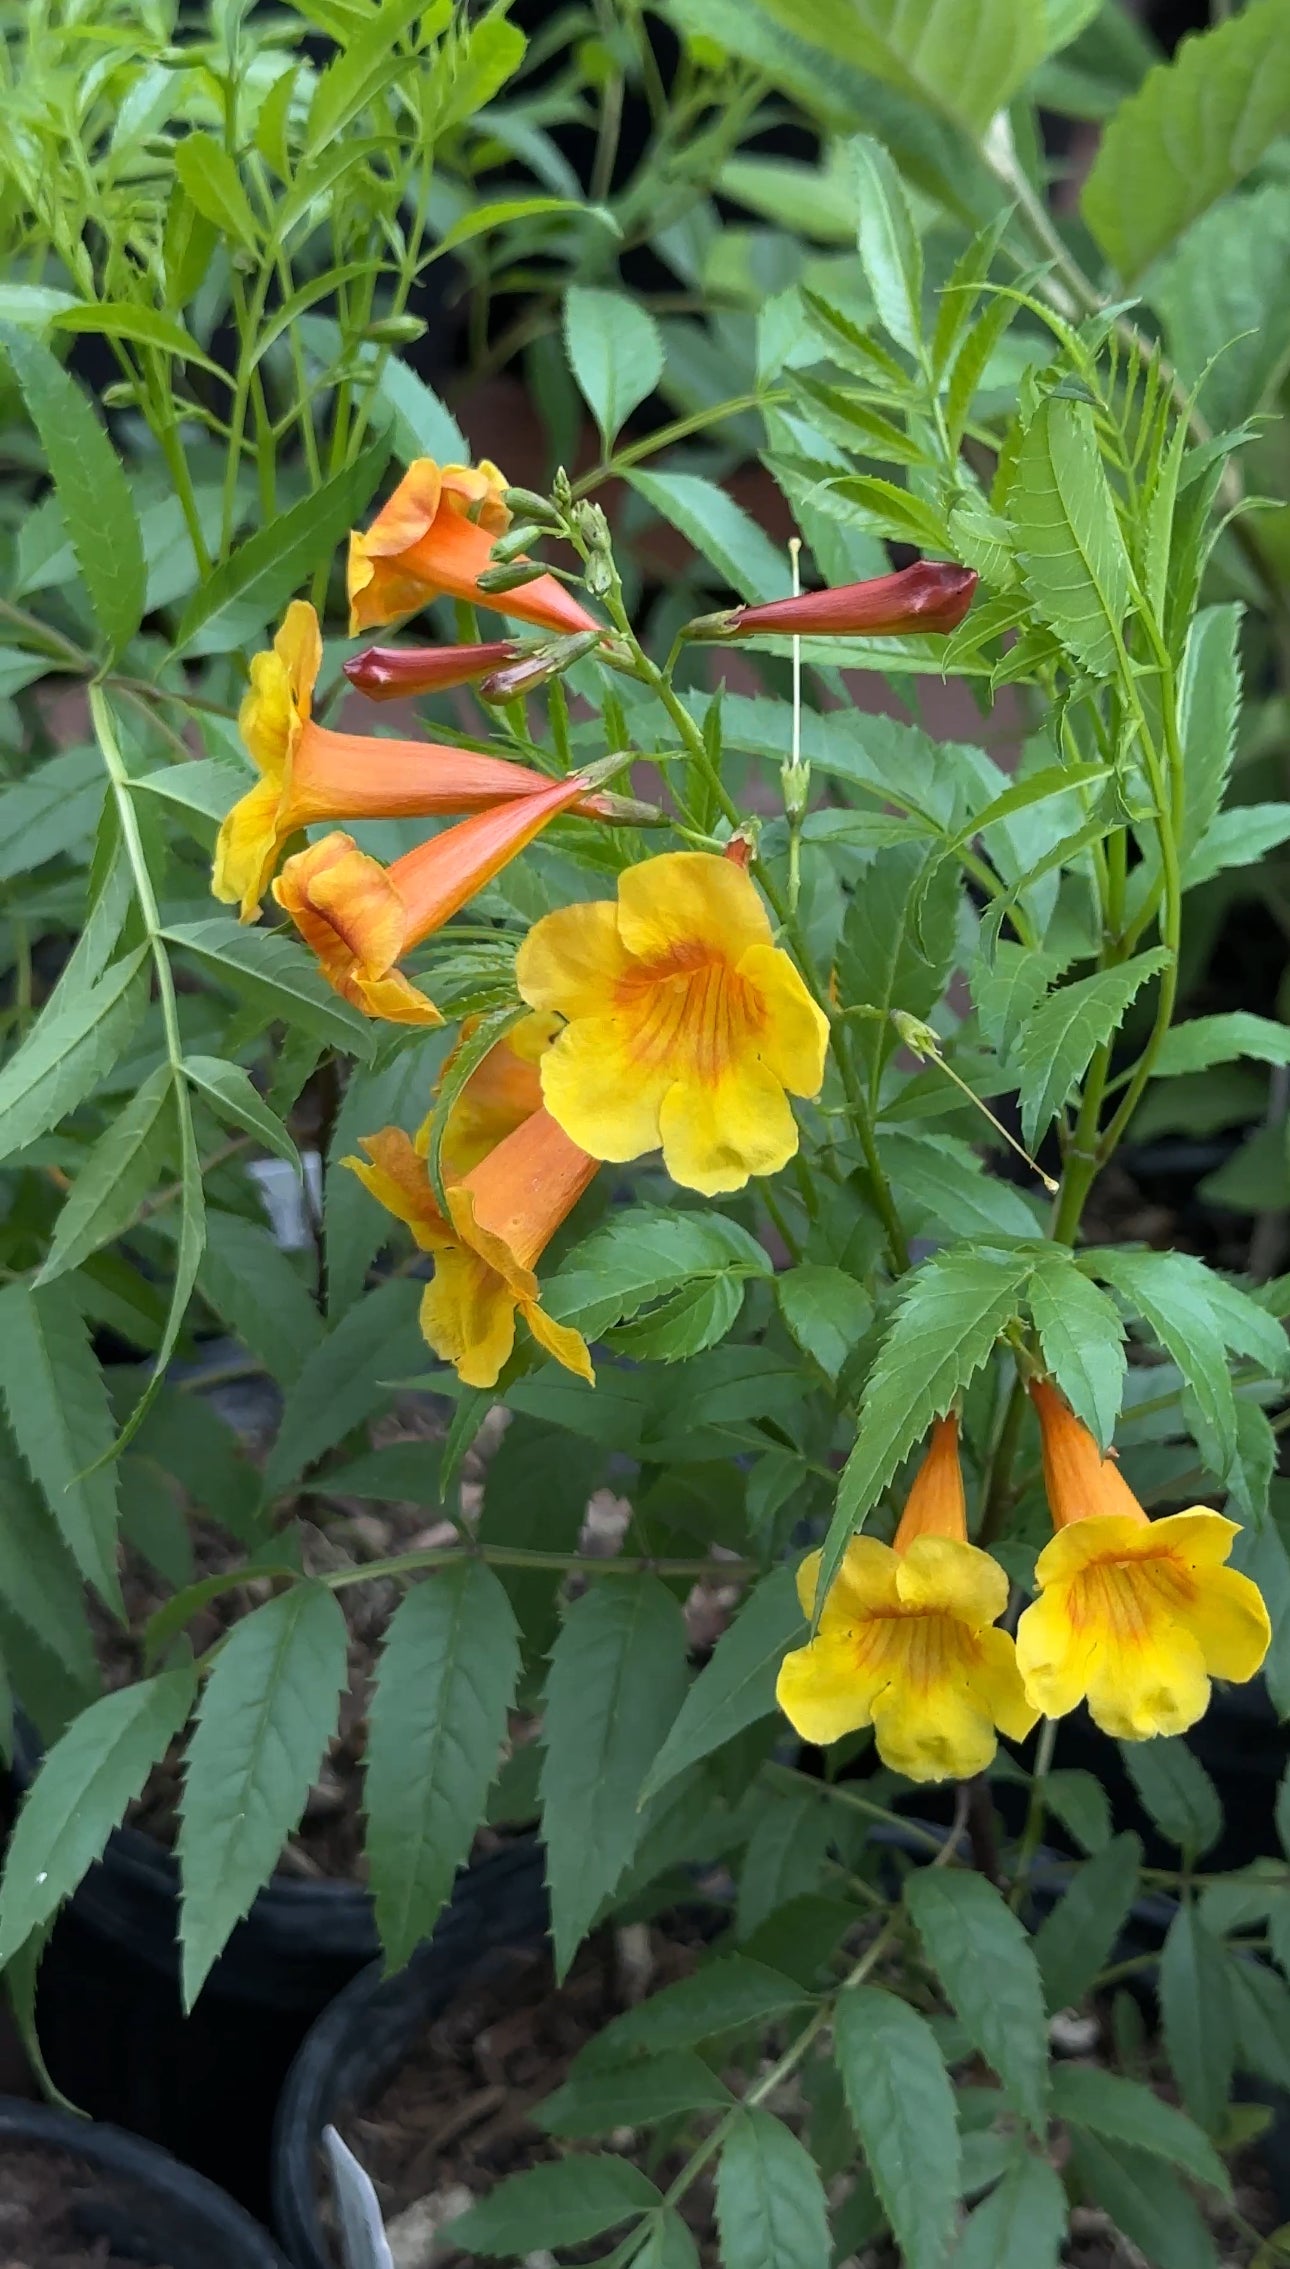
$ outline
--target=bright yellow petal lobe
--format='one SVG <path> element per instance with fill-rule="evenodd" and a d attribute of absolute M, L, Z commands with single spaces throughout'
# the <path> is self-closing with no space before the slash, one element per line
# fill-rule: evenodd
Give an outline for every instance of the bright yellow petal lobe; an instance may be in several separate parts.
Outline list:
<path fill-rule="evenodd" d="M 1021 1615 L 1016 1656 L 1030 1702 L 1049 1716 L 1061 1715 L 1086 1698 L 1095 1723 L 1115 1738 L 1137 1740 L 1183 1732 L 1205 1714 L 1212 1676 L 1243 1682 L 1257 1673 L 1271 1640 L 1268 1613 L 1258 1589 L 1247 1577 L 1223 1565 L 1237 1531 L 1235 1525 L 1203 1507 L 1152 1522 L 1117 1514 L 1087 1517 L 1059 1530 L 1035 1565 L 1040 1597 Z"/>
<path fill-rule="evenodd" d="M 918 1782 L 964 1777 L 984 1769 L 995 1752 L 997 1727 L 1021 1739 L 1037 1714 L 1025 1699 L 1008 1635 L 990 1626 L 1007 1601 L 1007 1579 L 985 1553 L 951 1539 L 924 1535 L 901 1554 L 864 1536 L 853 1541 L 821 1614 L 817 1638 L 785 1656 L 777 1685 L 778 1704 L 805 1739 L 825 1743 L 872 1723 L 879 1754 L 891 1768 Z M 820 1556 L 812 1554 L 799 1571 L 799 1593 L 808 1614 L 813 1600 Z"/>
<path fill-rule="evenodd" d="M 212 876 L 212 893 L 221 903 L 239 903 L 241 921 L 255 921 L 282 844 L 277 820 L 283 795 L 278 780 L 266 776 L 238 800 L 221 824 L 217 839 Z"/>
<path fill-rule="evenodd" d="M 712 1196 L 744 1187 L 750 1175 L 777 1172 L 798 1148 L 798 1130 L 785 1092 L 813 1097 L 821 1087 L 829 1026 L 787 954 L 773 945 L 765 908 L 749 876 L 735 863 L 708 853 L 672 853 L 629 867 L 619 879 L 618 901 L 564 908 L 535 924 L 517 959 L 517 985 L 530 1006 L 557 1011 L 569 1021 L 541 1065 L 545 1106 L 575 1143 L 598 1158 L 625 1162 L 661 1145 L 667 1169 L 678 1183 Z"/>
<path fill-rule="evenodd" d="M 240 920 L 254 921 L 282 844 L 299 823 L 282 817 L 289 800 L 293 760 L 311 715 L 312 694 L 323 655 L 317 615 L 308 603 L 296 600 L 289 606 L 272 648 L 255 655 L 250 665 L 250 685 L 239 710 L 239 731 L 262 778 L 227 814 L 219 830 L 212 882 L 213 894 L 222 902 L 240 904 Z"/>

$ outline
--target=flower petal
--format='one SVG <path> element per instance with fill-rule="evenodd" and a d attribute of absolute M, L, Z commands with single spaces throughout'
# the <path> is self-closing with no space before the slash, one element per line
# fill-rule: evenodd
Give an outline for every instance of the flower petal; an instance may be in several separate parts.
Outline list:
<path fill-rule="evenodd" d="M 861 1535 L 851 1539 L 821 1612 L 820 1627 L 827 1632 L 854 1628 L 875 1616 L 895 1616 L 901 1611 L 897 1585 L 898 1559 L 891 1547 L 875 1537 Z M 798 1570 L 797 1586 L 804 1613 L 812 1617 L 822 1553 L 809 1554 Z"/>
<path fill-rule="evenodd" d="M 619 1014 L 582 1015 L 562 1032 L 541 1061 L 541 1083 L 545 1107 L 573 1141 L 599 1160 L 625 1163 L 658 1147 L 661 1138 L 659 1114 L 670 1076 L 665 1067 L 644 1067 L 635 1062 L 631 1048 L 632 1026 Z"/>
<path fill-rule="evenodd" d="M 954 1617 L 972 1631 L 979 1631 L 995 1623 L 1006 1609 L 1009 1589 L 1007 1575 L 991 1556 L 973 1545 L 938 1535 L 916 1535 L 898 1559 L 897 1584 L 901 1603 L 910 1608 L 938 1610 Z"/>
<path fill-rule="evenodd" d="M 1016 1636 L 1016 1660 L 1028 1702 L 1043 1715 L 1059 1718 L 1073 1709 L 1085 1696 L 1093 1653 L 1094 1633 L 1073 1626 L 1068 1605 L 1068 1585 L 1052 1582 L 1019 1618 Z"/>
<path fill-rule="evenodd" d="M 404 1130 L 390 1126 L 369 1137 L 360 1138 L 367 1160 L 348 1155 L 341 1163 L 355 1174 L 380 1205 L 411 1228 L 418 1244 L 426 1251 L 436 1251 L 451 1239 L 451 1232 L 438 1210 L 424 1162 Z"/>
<path fill-rule="evenodd" d="M 775 1173 L 796 1153 L 801 1135 L 782 1085 L 764 1065 L 737 1054 L 727 1069 L 711 1084 L 694 1077 L 673 1080 L 663 1095 L 657 1115 L 665 1165 L 674 1182 L 709 1196 L 742 1190 L 751 1176 Z"/>
<path fill-rule="evenodd" d="M 828 1020 L 811 996 L 793 961 L 781 948 L 758 944 L 748 949 L 738 961 L 738 975 L 748 983 L 763 1004 L 765 1020 L 757 1039 L 758 1052 L 771 1073 L 793 1094 L 813 1099 L 822 1087 L 829 1034 Z"/>
<path fill-rule="evenodd" d="M 715 854 L 700 852 L 663 853 L 625 869 L 618 879 L 618 928 L 626 953 L 647 964 L 674 965 L 682 953 L 688 967 L 703 957 L 734 966 L 751 947 L 773 945 L 769 918 L 754 884 L 737 865 Z"/>
<path fill-rule="evenodd" d="M 538 1301 L 521 1303 L 521 1311 L 534 1339 L 541 1348 L 564 1367 L 594 1387 L 595 1374 L 585 1339 L 573 1327 L 559 1324 L 544 1311 Z"/>
<path fill-rule="evenodd" d="M 434 1277 L 423 1295 L 420 1311 L 421 1332 L 434 1352 L 456 1369 L 464 1384 L 482 1388 L 493 1387 L 514 1346 L 516 1297 L 487 1261 L 474 1252 L 452 1245 L 437 1256 Z"/>
<path fill-rule="evenodd" d="M 1039 1713 L 1027 1699 L 1017 1661 L 1014 1641 L 1006 1631 L 993 1627 L 977 1633 L 975 1644 L 979 1665 L 973 1674 L 973 1690 L 992 1717 L 996 1726 L 1011 1740 L 1023 1741 L 1032 1729 Z"/>
<path fill-rule="evenodd" d="M 561 908 L 541 918 L 524 938 L 516 958 L 516 984 L 522 998 L 534 1009 L 554 1010 L 569 1018 L 601 1015 L 611 1007 L 616 983 L 632 966 L 619 936 L 617 907 L 610 901 L 592 901 Z"/>
<path fill-rule="evenodd" d="M 867 1690 L 856 1674 L 853 1656 L 845 1641 L 820 1635 L 801 1648 L 788 1652 L 781 1665 L 776 1686 L 776 1701 L 798 1733 L 807 1740 L 824 1746 L 871 1722 Z"/>
<path fill-rule="evenodd" d="M 1195 1507 L 1152 1521 L 1145 1532 L 1139 1531 L 1133 1547 L 1139 1552 L 1166 1549 L 1186 1567 L 1196 1574 L 1218 1570 L 1227 1561 L 1236 1537 L 1240 1533 L 1238 1524 L 1207 1508 Z"/>
<path fill-rule="evenodd" d="M 245 922 L 255 921 L 271 877 L 281 843 L 277 820 L 282 799 L 280 781 L 267 775 L 241 797 L 222 821 L 218 834 L 212 876 L 212 894 L 223 903 L 240 903 L 240 919 Z"/>
<path fill-rule="evenodd" d="M 1255 1583 L 1236 1570 L 1217 1568 L 1203 1575 L 1198 1598 L 1180 1617 L 1200 1647 L 1209 1676 L 1242 1683 L 1253 1677 L 1262 1664 L 1271 1641 L 1271 1626 L 1267 1607 Z"/>
<path fill-rule="evenodd" d="M 1199 1720 L 1208 1708 L 1211 1690 L 1199 1642 L 1181 1624 L 1161 1621 L 1149 1638 L 1132 1645 L 1114 1645 L 1100 1639 L 1094 1654 L 1088 1682 L 1088 1705 L 1095 1724 L 1116 1739 L 1135 1740 L 1180 1734 Z"/>
<path fill-rule="evenodd" d="M 1145 1540 L 1144 1548 L 1150 1552 L 1154 1524 L 1143 1524 L 1126 1515 L 1093 1515 L 1058 1530 L 1038 1556 L 1035 1573 L 1041 1587 L 1074 1579 L 1090 1564 L 1105 1559 L 1132 1558 L 1139 1549 L 1139 1540 Z"/>
<path fill-rule="evenodd" d="M 922 1687 L 895 1678 L 874 1701 L 872 1713 L 879 1756 L 891 1769 L 916 1782 L 965 1779 L 985 1770 L 994 1756 L 997 1745 L 994 1724 L 971 1688 L 946 1677 Z"/>

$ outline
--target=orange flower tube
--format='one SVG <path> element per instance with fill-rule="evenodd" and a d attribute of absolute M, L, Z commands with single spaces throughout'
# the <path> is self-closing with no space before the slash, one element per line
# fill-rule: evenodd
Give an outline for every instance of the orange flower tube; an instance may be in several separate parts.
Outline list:
<path fill-rule="evenodd" d="M 321 634 L 313 608 L 299 600 L 290 606 L 271 649 L 252 658 L 250 687 L 238 714 L 242 737 L 262 777 L 223 819 L 217 843 L 211 888 L 218 899 L 240 904 L 241 920 L 254 921 L 284 843 L 309 824 L 340 819 L 451 816 L 484 811 L 551 788 L 549 777 L 515 762 L 431 742 L 383 739 L 337 732 L 312 719 L 312 695 L 322 657 Z M 598 812 L 609 808 L 592 799 L 586 808 Z"/>
<path fill-rule="evenodd" d="M 758 633 L 793 635 L 881 636 L 914 632 L 950 632 L 965 618 L 978 582 L 977 572 L 951 563 L 919 561 L 898 572 L 850 585 L 739 608 L 689 624 L 687 636 L 709 640 L 736 639 Z"/>
<path fill-rule="evenodd" d="M 445 924 L 560 812 L 576 804 L 589 785 L 578 775 L 485 811 L 437 835 L 387 867 L 360 850 L 349 836 L 337 830 L 286 861 L 273 892 L 317 957 L 323 975 L 340 994 L 371 1016 L 402 1023 L 434 1025 L 444 1021 L 434 1003 L 394 966 L 407 951 Z"/>
<path fill-rule="evenodd" d="M 526 1117 L 457 1182 L 447 1185 L 449 1219 L 439 1211 L 420 1151 L 400 1129 L 388 1128 L 362 1142 L 368 1160 L 345 1160 L 383 1206 L 408 1225 L 421 1248 L 435 1256 L 435 1273 L 422 1298 L 420 1321 L 427 1344 L 471 1386 L 493 1387 L 514 1346 L 517 1313 L 545 1352 L 593 1385 L 594 1375 L 584 1338 L 570 1327 L 559 1325 L 542 1308 L 535 1264 L 594 1177 L 598 1163 L 572 1144 L 543 1109 Z"/>
<path fill-rule="evenodd" d="M 996 1727 L 1014 1739 L 1023 1739 L 1037 1715 L 1023 1693 L 1011 1637 L 995 1625 L 1007 1606 L 1008 1579 L 992 1557 L 968 1542 L 956 1418 L 938 1419 L 891 1546 L 864 1535 L 853 1538 L 822 1608 L 815 1638 L 784 1657 L 777 1684 L 777 1700 L 796 1730 L 809 1740 L 826 1744 L 872 1723 L 879 1755 L 889 1767 L 916 1781 L 968 1777 L 985 1769 L 996 1751 Z M 798 1590 L 804 1614 L 813 1612 L 822 1554 L 815 1552 L 798 1569 Z"/>
<path fill-rule="evenodd" d="M 1030 1703 L 1050 1717 L 1061 1716 L 1086 1699 L 1094 1721 L 1115 1739 L 1137 1740 L 1183 1732 L 1206 1712 L 1214 1676 L 1242 1683 L 1256 1674 L 1270 1643 L 1270 1622 L 1262 1597 L 1251 1579 L 1225 1566 L 1238 1525 L 1201 1506 L 1151 1521 L 1119 1472 L 1050 1381 L 1035 1380 L 1029 1389 L 1040 1421 L 1045 1484 L 1055 1533 L 1035 1564 L 1039 1595 L 1018 1621 L 1017 1658 Z"/>
<path fill-rule="evenodd" d="M 383 702 L 427 692 L 447 690 L 479 679 L 522 656 L 524 648 L 519 640 L 503 639 L 473 644 L 409 648 L 371 647 L 341 665 L 349 682 L 368 699 Z"/>
<path fill-rule="evenodd" d="M 368 530 L 351 535 L 348 568 L 351 635 L 413 613 L 440 594 L 496 608 L 500 601 L 480 588 L 479 577 L 490 565 L 492 544 L 510 525 L 503 475 L 487 460 L 474 467 L 444 466 L 428 458 L 415 460 Z M 500 611 L 555 631 L 594 632 L 603 628 L 555 576 L 545 574 L 505 594 Z"/>

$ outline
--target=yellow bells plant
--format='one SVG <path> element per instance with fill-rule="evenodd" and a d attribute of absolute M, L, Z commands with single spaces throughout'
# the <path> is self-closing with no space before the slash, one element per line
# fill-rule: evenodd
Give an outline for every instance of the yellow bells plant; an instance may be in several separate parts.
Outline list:
<path fill-rule="evenodd" d="M 1029 1388 L 1041 1426 L 1045 1485 L 1055 1533 L 1035 1564 L 1040 1597 L 1020 1616 L 1016 1656 L 1030 1702 L 1047 1716 L 1059 1718 L 1085 1699 L 1095 1723 L 1120 1740 L 1179 1734 L 1202 1718 L 1210 1703 L 1212 1677 L 1245 1683 L 1261 1668 L 1272 1636 L 1266 1604 L 1253 1581 L 1226 1566 L 1238 1524 L 1200 1506 L 1151 1521 L 1118 1471 L 1050 1382 L 1036 1379 Z"/>
<path fill-rule="evenodd" d="M 478 580 L 489 567 L 493 543 L 507 532 L 512 518 L 505 500 L 507 482 L 494 464 L 440 466 L 431 458 L 416 459 L 366 531 L 351 534 L 348 568 L 351 636 L 411 614 L 441 595 L 501 609 L 507 614 L 555 631 L 592 633 L 602 628 L 578 599 L 550 574 L 542 574 L 496 598 Z"/>
<path fill-rule="evenodd" d="M 871 1724 L 882 1762 L 915 1782 L 965 1778 L 985 1770 L 996 1751 L 996 1729 L 1021 1741 L 1039 1714 L 1023 1691 L 1011 1636 L 997 1625 L 1007 1606 L 1008 1580 L 998 1562 L 968 1542 L 956 1417 L 939 1419 L 890 1546 L 866 1535 L 853 1538 L 820 1610 L 816 1636 L 784 1657 L 776 1689 L 781 1709 L 804 1739 L 824 1745 Z M 803 1611 L 814 1615 L 822 1555 L 816 1551 L 800 1564 L 797 1581 Z"/>
<path fill-rule="evenodd" d="M 438 1207 L 427 1171 L 428 1125 L 414 1144 L 402 1130 L 389 1127 L 361 1141 L 367 1159 L 349 1157 L 344 1162 L 388 1211 L 408 1226 L 420 1248 L 434 1257 L 434 1274 L 422 1298 L 419 1322 L 428 1344 L 471 1387 L 493 1387 L 514 1346 L 518 1314 L 540 1347 L 568 1370 L 595 1383 L 586 1343 L 577 1331 L 554 1321 L 542 1308 L 535 1266 L 549 1242 L 595 1177 L 598 1162 L 576 1147 L 542 1108 L 531 1112 L 446 1189 L 448 1217 Z"/>
<path fill-rule="evenodd" d="M 823 1082 L 829 1023 L 788 953 L 774 943 L 769 917 L 754 882 L 736 861 L 709 852 L 673 852 L 628 867 L 620 874 L 616 902 L 594 901 L 558 909 L 535 924 L 520 949 L 515 975 L 521 996 L 535 1009 L 557 1011 L 567 1022 L 541 1064 L 545 1106 L 572 1139 L 600 1159 L 625 1163 L 661 1146 L 665 1168 L 678 1184 L 709 1196 L 741 1190 L 752 1176 L 778 1172 L 798 1149 L 799 1130 L 788 1096 L 816 1097 Z"/>

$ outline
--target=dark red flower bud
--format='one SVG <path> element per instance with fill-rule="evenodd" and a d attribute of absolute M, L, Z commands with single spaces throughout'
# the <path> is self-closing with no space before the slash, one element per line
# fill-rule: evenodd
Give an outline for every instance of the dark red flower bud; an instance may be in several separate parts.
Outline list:
<path fill-rule="evenodd" d="M 425 692 L 444 690 L 479 679 L 521 655 L 525 649 L 520 641 L 509 639 L 483 643 L 403 649 L 374 646 L 345 662 L 342 669 L 351 684 L 369 699 L 381 702 Z"/>
<path fill-rule="evenodd" d="M 920 631 L 949 632 L 957 627 L 968 611 L 978 580 L 976 572 L 956 564 L 919 561 L 900 571 L 859 583 L 735 609 L 689 626 L 689 636 L 707 639 L 735 639 L 757 633 L 821 635 L 889 635 Z"/>

